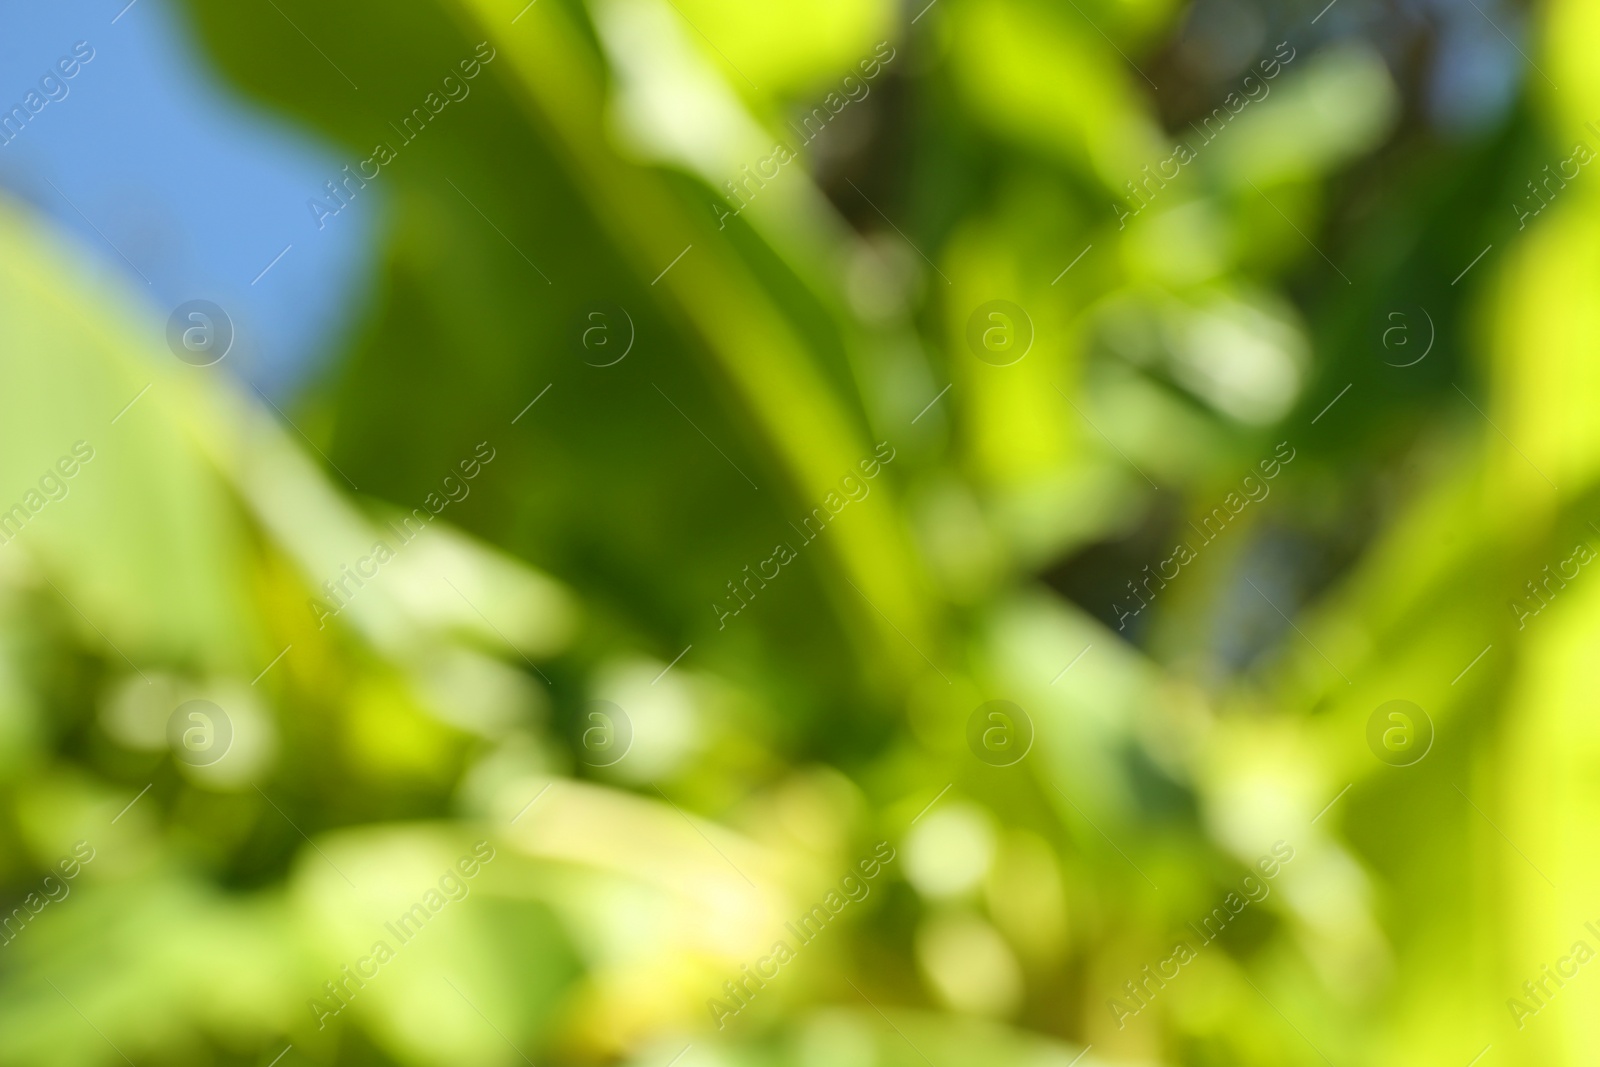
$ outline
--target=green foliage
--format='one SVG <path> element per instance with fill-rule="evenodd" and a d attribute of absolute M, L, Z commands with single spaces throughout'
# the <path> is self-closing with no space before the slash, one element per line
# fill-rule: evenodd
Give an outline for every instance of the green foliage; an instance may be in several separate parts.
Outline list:
<path fill-rule="evenodd" d="M 1468 152 L 1408 127 L 1403 89 L 1368 45 L 1325 41 L 1289 12 L 1275 71 L 1214 142 L 1190 135 L 1115 46 L 1145 67 L 1180 15 L 1168 5 L 941 0 L 909 21 L 888 4 L 465 0 L 237 5 L 191 1 L 193 24 L 230 81 L 358 160 L 395 152 L 356 194 L 382 204 L 384 256 L 354 338 L 291 412 L 315 452 L 225 373 L 172 361 L 158 319 L 73 261 L 15 205 L 0 210 L 0 501 L 22 500 L 81 441 L 93 454 L 0 550 L 0 882 L 19 911 L 0 951 L 0 1064 L 273 1063 L 501 1064 L 780 1065 L 1443 1063 L 1585 1063 L 1599 989 L 1578 977 L 1519 1027 L 1506 1002 L 1591 932 L 1594 728 L 1585 697 L 1600 591 L 1586 572 L 1545 589 L 1537 615 L 1505 605 L 1592 535 L 1598 210 L 1584 178 L 1523 233 L 1500 201 L 1597 112 L 1593 11 L 1557 3 L 1534 50 L 1564 91 L 1531 95 L 1501 141 Z M 1395 698 L 1423 707 L 1435 734 L 1421 762 L 1391 767 L 1367 746 L 1368 716 Z M 1000 698 L 1022 707 L 1034 733 L 1024 759 L 998 768 L 968 747 L 973 709 Z M 226 757 L 200 766 L 172 742 L 168 717 L 191 698 L 222 707 L 233 735 Z M 970 348 L 974 310 L 999 299 L 1024 308 L 1031 348 L 1007 366 Z M 789 932 L 883 841 L 896 858 L 813 940 Z M 1438 335 L 1431 360 L 1399 368 L 1382 331 L 1423 307 Z M 798 949 L 776 978 L 731 989 L 781 939 Z M 593 754 L 618 736 L 594 700 L 625 709 L 632 746 L 611 764 Z M 584 339 L 598 308 L 623 360 L 601 368 Z M 425 102 L 449 74 L 472 90 L 436 109 Z M 411 938 L 389 927 L 421 902 L 430 918 Z M 414 141 L 395 125 L 426 108 Z"/>

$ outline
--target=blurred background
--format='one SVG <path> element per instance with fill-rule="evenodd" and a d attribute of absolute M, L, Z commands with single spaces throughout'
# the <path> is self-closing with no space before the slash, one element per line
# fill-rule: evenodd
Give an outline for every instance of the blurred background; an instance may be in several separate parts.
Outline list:
<path fill-rule="evenodd" d="M 69 1 L 8 11 L 0 64 L 0 1063 L 721 1067 L 1573 1064 L 1592 1062 L 1600 1009 L 1599 742 L 1591 671 L 1600 630 L 1600 429 L 1600 177 L 1600 8 L 1573 0 L 1065 0 L 825 0 L 738 5 L 721 0 Z"/>

